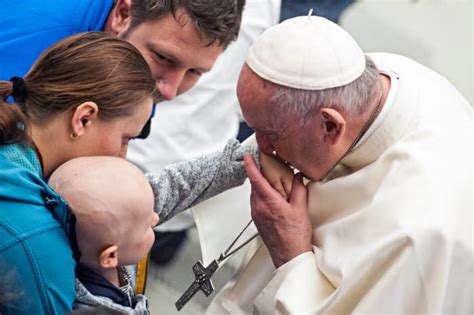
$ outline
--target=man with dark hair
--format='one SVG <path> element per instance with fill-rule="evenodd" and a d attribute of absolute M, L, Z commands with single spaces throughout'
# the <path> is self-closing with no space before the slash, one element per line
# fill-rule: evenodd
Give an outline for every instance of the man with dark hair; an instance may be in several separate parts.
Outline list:
<path fill-rule="evenodd" d="M 225 48 L 233 41 L 237 38 L 239 32 L 242 13 L 245 2 L 244 0 L 230 1 L 178 1 L 168 0 L 164 1 L 148 0 L 133 1 L 131 5 L 131 15 L 132 19 L 129 29 L 130 30 L 145 22 L 158 19 L 170 13 L 170 12 L 175 16 L 178 10 L 182 10 L 187 12 L 194 24 L 201 34 L 205 35 L 209 44 L 217 43 Z"/>
<path fill-rule="evenodd" d="M 104 31 L 126 39 L 138 48 L 149 64 L 157 84 L 158 91 L 163 99 L 171 99 L 189 89 L 195 84 L 202 74 L 210 70 L 218 56 L 238 35 L 245 0 L 184 1 L 180 0 L 94 0 L 74 1 L 58 0 L 39 3 L 35 0 L 6 2 L 2 7 L 3 17 L 0 22 L 0 53 L 2 57 L 0 64 L 0 79 L 8 79 L 13 76 L 23 76 L 43 50 L 61 39 L 73 34 L 88 31 Z"/>

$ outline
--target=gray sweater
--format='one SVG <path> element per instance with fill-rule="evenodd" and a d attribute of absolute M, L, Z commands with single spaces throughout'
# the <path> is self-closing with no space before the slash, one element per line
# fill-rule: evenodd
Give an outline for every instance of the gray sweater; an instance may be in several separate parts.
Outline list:
<path fill-rule="evenodd" d="M 133 308 L 123 306 L 106 297 L 94 295 L 76 278 L 76 299 L 73 305 L 73 309 L 77 310 L 90 311 L 86 314 L 122 314 L 145 315 L 150 314 L 148 307 L 148 302 L 145 295 L 134 295 L 136 271 L 135 270 L 135 266 L 119 266 L 118 271 L 120 280 L 123 285 L 119 288 L 128 298 Z"/>
<path fill-rule="evenodd" d="M 151 173 L 146 174 L 147 178 L 153 189 L 155 201 L 155 210 L 159 215 L 161 224 L 177 214 L 224 191 L 243 184 L 247 176 L 243 164 L 243 153 L 252 153 L 258 166 L 259 161 L 257 148 L 252 146 L 241 146 L 237 140 L 233 139 L 228 141 L 224 149 L 211 154 L 202 156 L 190 161 L 185 161 L 170 165 L 157 174 Z M 146 297 L 142 295 L 133 296 L 135 307 L 130 308 L 115 304 L 110 298 L 92 295 L 76 278 L 76 299 L 73 309 L 96 308 L 129 314 L 148 314 Z M 134 274 L 131 275 L 129 284 L 134 290 Z M 127 269 L 121 269 L 122 273 L 126 271 L 134 272 L 127 267 Z"/>
<path fill-rule="evenodd" d="M 146 174 L 155 194 L 155 210 L 160 216 L 160 224 L 168 220 L 177 214 L 197 204 L 222 192 L 240 185 L 244 182 L 247 177 L 243 164 L 243 157 L 244 153 L 252 153 L 257 163 L 259 163 L 258 152 L 256 147 L 250 146 L 241 146 L 237 140 L 233 139 L 228 141 L 224 149 L 211 154 L 202 156 L 190 161 L 185 161 L 170 165 L 157 174 L 150 173 Z"/>

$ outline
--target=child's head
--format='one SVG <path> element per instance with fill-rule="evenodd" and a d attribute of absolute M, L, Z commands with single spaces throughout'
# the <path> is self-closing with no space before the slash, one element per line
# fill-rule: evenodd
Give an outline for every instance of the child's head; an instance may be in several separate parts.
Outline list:
<path fill-rule="evenodd" d="M 154 199 L 152 190 L 146 178 L 139 169 L 124 159 L 112 157 L 81 157 L 69 161 L 59 167 L 52 175 L 49 180 L 49 185 L 68 202 L 77 219 L 76 228 L 78 246 L 81 253 L 81 263 L 95 269 L 106 268 L 114 268 L 118 265 L 126 265 L 135 264 L 149 252 L 154 240 L 154 233 L 152 228 L 158 223 L 158 215 L 153 211 Z"/>

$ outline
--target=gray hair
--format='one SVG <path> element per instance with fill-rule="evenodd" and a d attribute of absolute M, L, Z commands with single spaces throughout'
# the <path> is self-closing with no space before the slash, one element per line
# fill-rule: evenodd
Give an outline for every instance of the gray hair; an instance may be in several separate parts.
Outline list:
<path fill-rule="evenodd" d="M 364 71 L 361 76 L 352 82 L 344 86 L 320 90 L 309 90 L 297 89 L 280 85 L 274 84 L 275 88 L 273 96 L 271 100 L 275 110 L 274 115 L 296 116 L 301 126 L 305 126 L 318 111 L 323 107 L 333 108 L 343 111 L 352 117 L 356 117 L 365 113 L 367 108 L 377 93 L 379 93 L 381 86 L 378 76 L 379 72 L 375 64 L 370 57 L 366 56 L 366 66 Z"/>

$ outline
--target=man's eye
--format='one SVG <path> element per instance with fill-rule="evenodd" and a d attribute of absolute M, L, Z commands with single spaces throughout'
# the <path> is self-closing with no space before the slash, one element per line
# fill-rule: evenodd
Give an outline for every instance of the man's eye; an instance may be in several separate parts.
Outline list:
<path fill-rule="evenodd" d="M 193 75 L 200 76 L 203 74 L 199 71 L 194 69 L 190 69 L 189 72 L 190 73 Z"/>
<path fill-rule="evenodd" d="M 273 133 L 268 136 L 268 137 L 271 141 L 275 141 L 279 140 L 279 138 L 278 134 L 275 134 Z"/>
<path fill-rule="evenodd" d="M 262 132 L 263 135 L 268 139 L 272 141 L 275 141 L 279 139 L 279 135 L 277 133 L 273 132 Z"/>
<path fill-rule="evenodd" d="M 157 59 L 158 59 L 163 62 L 167 63 L 171 63 L 172 61 L 171 59 L 167 57 L 157 53 L 155 55 Z"/>

